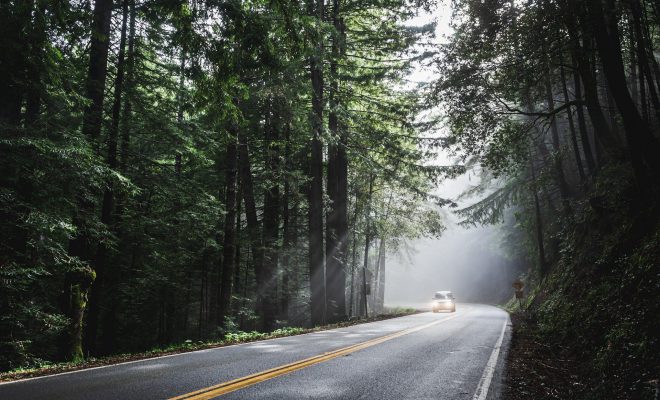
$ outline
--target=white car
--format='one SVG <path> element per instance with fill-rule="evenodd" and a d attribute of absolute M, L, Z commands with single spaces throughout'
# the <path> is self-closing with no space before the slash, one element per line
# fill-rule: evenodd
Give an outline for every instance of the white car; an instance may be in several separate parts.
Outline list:
<path fill-rule="evenodd" d="M 437 291 L 432 299 L 432 311 L 435 313 L 441 311 L 456 312 L 455 299 L 453 293 L 450 291 Z"/>

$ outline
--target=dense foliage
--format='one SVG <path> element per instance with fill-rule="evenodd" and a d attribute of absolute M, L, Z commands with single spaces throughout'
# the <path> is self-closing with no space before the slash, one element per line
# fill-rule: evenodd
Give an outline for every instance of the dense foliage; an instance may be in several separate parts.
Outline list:
<path fill-rule="evenodd" d="M 422 105 L 419 96 L 401 82 L 411 64 L 428 56 L 424 50 L 434 27 L 407 27 L 404 22 L 430 3 L 401 0 L 314 1 L 118 0 L 13 0 L 0 4 L 0 232 L 0 370 L 38 364 L 43 360 L 79 360 L 85 357 L 146 349 L 192 340 L 213 340 L 239 330 L 271 331 L 286 325 L 306 326 L 335 322 L 382 309 L 386 253 L 395 250 L 402 239 L 443 230 L 437 210 L 428 205 L 433 181 L 459 169 L 428 167 L 432 151 L 420 143 L 416 115 Z"/>
<path fill-rule="evenodd" d="M 483 183 L 465 195 L 481 194 L 481 200 L 459 211 L 468 225 L 505 221 L 503 238 L 510 257 L 527 264 L 526 284 L 531 296 L 527 299 L 525 315 L 541 343 L 555 347 L 553 356 L 568 362 L 551 372 L 566 379 L 542 383 L 551 367 L 541 372 L 528 365 L 523 384 L 509 394 L 516 398 L 653 398 L 653 381 L 658 375 L 660 344 L 658 340 L 658 233 L 660 180 L 660 69 L 657 58 L 660 9 L 657 2 L 641 0 L 620 1 L 610 0 L 469 1 L 454 1 L 454 32 L 436 63 L 443 76 L 436 83 L 433 101 L 442 105 L 443 119 L 429 123 L 446 123 L 449 129 L 442 141 L 463 158 L 479 160 Z M 556 382 L 576 382 L 574 386 L 562 386 Z M 571 359 L 580 365 L 572 369 Z"/>

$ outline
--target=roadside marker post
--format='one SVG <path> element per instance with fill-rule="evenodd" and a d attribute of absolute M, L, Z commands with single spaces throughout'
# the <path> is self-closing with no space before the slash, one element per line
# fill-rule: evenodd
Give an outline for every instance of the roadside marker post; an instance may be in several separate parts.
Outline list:
<path fill-rule="evenodd" d="M 512 286 L 515 290 L 515 298 L 519 300 L 519 305 L 522 312 L 522 301 L 524 294 L 523 290 L 524 284 L 520 279 L 516 279 L 513 283 Z"/>

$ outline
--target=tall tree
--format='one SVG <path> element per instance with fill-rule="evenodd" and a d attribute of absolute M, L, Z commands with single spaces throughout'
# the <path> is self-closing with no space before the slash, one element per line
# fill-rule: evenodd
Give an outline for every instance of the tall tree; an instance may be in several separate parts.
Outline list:
<path fill-rule="evenodd" d="M 84 111 L 82 131 L 84 135 L 88 137 L 93 148 L 98 149 L 98 140 L 102 127 L 104 97 L 106 82 L 108 56 L 110 37 L 110 28 L 113 0 L 95 0 L 91 33 L 88 70 L 86 82 L 86 95 L 89 102 Z M 96 272 L 86 272 L 89 267 L 84 267 L 81 271 L 69 273 L 65 281 L 65 298 L 71 299 L 65 302 L 65 312 L 71 320 L 71 325 L 69 343 L 68 358 L 74 360 L 82 358 L 82 324 L 82 318 L 85 311 L 87 300 L 87 292 L 91 286 L 90 278 L 92 282 L 96 276 Z M 76 237 L 69 243 L 69 253 L 83 262 L 88 262 L 92 261 L 91 237 L 85 222 L 84 213 L 93 208 L 93 202 L 81 193 L 79 197 L 79 208 L 78 213 L 74 218 L 74 223 L 78 230 Z"/>
<path fill-rule="evenodd" d="M 312 95 L 312 108 L 310 117 L 312 130 L 309 145 L 309 158 L 308 217 L 310 294 L 311 298 L 311 316 L 312 324 L 317 325 L 323 324 L 326 320 L 325 312 L 326 304 L 325 269 L 323 239 L 323 148 L 322 142 L 324 105 L 324 73 L 323 69 L 324 53 L 323 37 L 321 29 L 325 13 L 324 0 L 308 0 L 307 9 L 309 15 L 315 19 L 314 27 L 310 35 L 313 49 L 309 59 L 310 76 Z"/>

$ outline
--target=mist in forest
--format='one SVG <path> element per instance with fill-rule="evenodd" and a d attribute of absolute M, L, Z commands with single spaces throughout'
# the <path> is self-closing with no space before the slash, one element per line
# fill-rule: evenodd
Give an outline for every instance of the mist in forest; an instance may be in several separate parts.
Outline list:
<path fill-rule="evenodd" d="M 445 230 L 440 238 L 422 238 L 408 242 L 395 254 L 387 254 L 385 301 L 386 306 L 404 306 L 427 307 L 434 293 L 441 290 L 449 290 L 453 292 L 458 302 L 468 302 L 497 304 L 506 301 L 512 294 L 511 283 L 519 274 L 517 267 L 511 260 L 506 257 L 505 249 L 501 248 L 502 229 L 500 225 L 464 227 L 459 224 L 460 218 L 453 213 L 450 208 L 443 211 Z M 469 199 L 457 200 L 463 192 L 479 183 L 473 170 L 456 178 L 443 182 L 434 193 L 443 198 L 456 200 L 459 208 L 464 207 L 479 199 Z M 436 161 L 440 164 L 457 163 L 446 154 L 439 153 Z"/>
<path fill-rule="evenodd" d="M 465 228 L 458 224 L 459 218 L 446 208 L 443 213 L 445 217 L 444 225 L 446 229 L 440 238 L 422 238 L 408 242 L 396 253 L 387 255 L 385 294 L 385 305 L 390 306 L 408 306 L 423 307 L 429 305 L 431 297 L 438 290 L 453 290 L 458 302 L 500 303 L 512 296 L 511 283 L 519 273 L 500 247 L 500 226 L 481 226 Z M 436 40 L 441 43 L 446 41 L 452 30 L 450 24 L 451 9 L 448 2 L 442 1 L 432 13 L 421 13 L 409 24 L 419 26 L 436 21 Z M 456 200 L 464 191 L 477 184 L 474 171 L 444 182 L 436 189 L 435 194 L 443 198 Z M 417 83 L 429 82 L 435 78 L 431 69 L 417 66 L 409 77 L 410 81 Z M 437 154 L 436 162 L 439 166 L 460 163 L 442 151 Z M 458 201 L 460 207 L 466 206 L 477 199 Z"/>
<path fill-rule="evenodd" d="M 408 243 L 408 249 L 388 257 L 385 302 L 389 306 L 411 306 L 420 307 L 429 303 L 434 292 L 441 290 L 453 290 L 458 302 L 500 303 L 512 295 L 511 283 L 517 274 L 498 248 L 498 226 L 477 227 L 468 229 L 452 224 L 439 239 L 421 239 Z"/>

